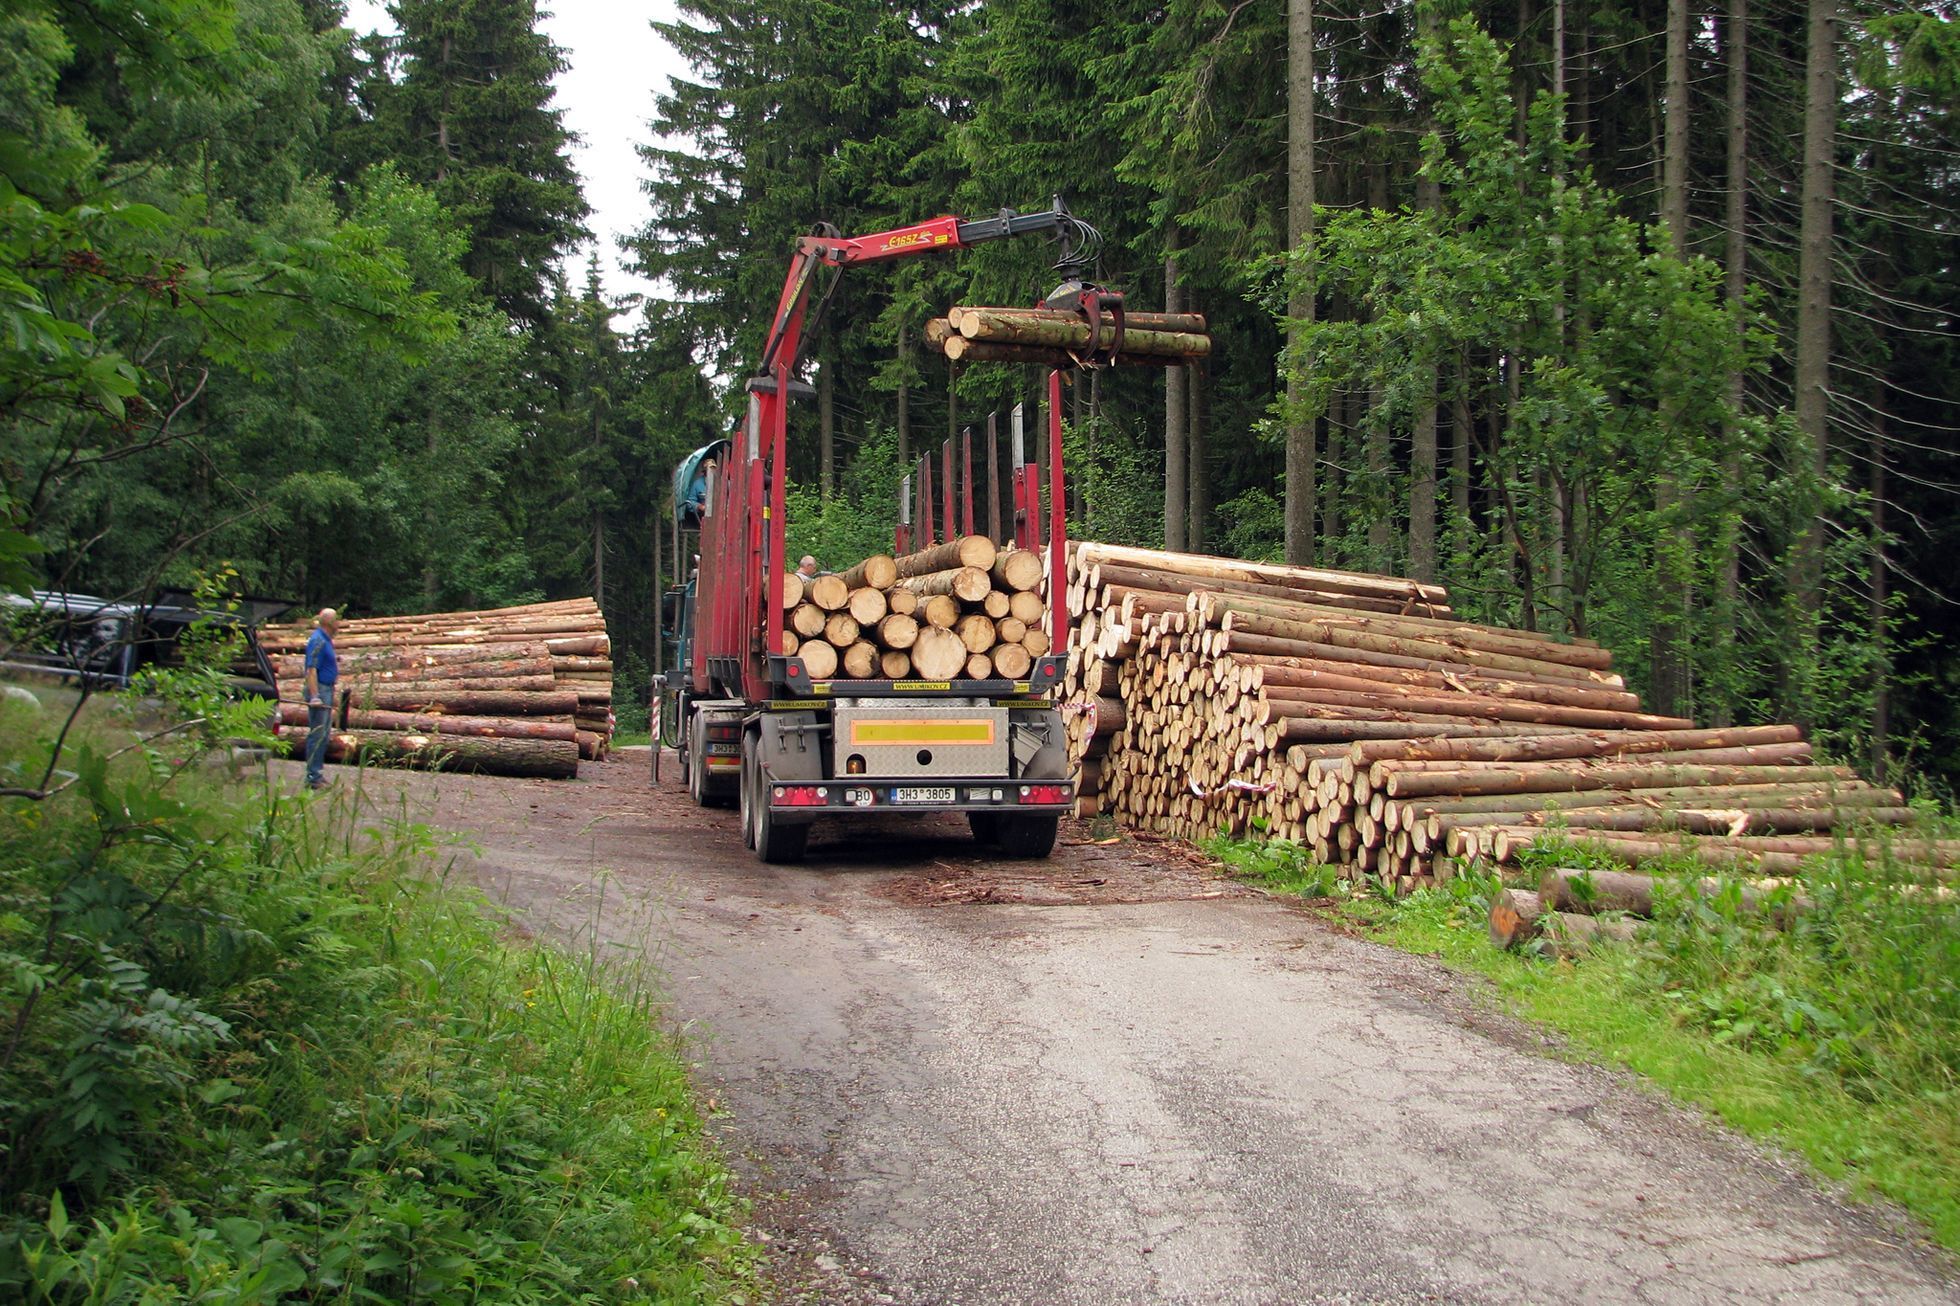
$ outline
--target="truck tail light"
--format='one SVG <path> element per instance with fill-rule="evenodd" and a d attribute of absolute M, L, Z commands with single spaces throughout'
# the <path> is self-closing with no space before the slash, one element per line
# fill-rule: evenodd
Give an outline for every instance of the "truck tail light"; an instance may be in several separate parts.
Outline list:
<path fill-rule="evenodd" d="M 1068 802 L 1071 797 L 1070 786 L 1063 784 L 1038 784 L 1021 786 L 1019 798 L 1023 805 L 1054 805 Z"/>
<path fill-rule="evenodd" d="M 822 786 L 775 786 L 773 792 L 774 804 L 779 806 L 800 807 L 812 807 L 825 806 L 827 801 L 827 789 Z"/>

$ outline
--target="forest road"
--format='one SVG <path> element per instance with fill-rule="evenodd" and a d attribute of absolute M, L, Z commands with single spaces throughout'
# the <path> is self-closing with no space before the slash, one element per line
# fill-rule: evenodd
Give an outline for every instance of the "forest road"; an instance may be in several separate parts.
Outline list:
<path fill-rule="evenodd" d="M 1440 967 L 1345 935 L 1305 913 L 1223 882 L 1174 849 L 1131 843 L 1097 847 L 1075 826 L 1049 863 L 1010 863 L 980 856 L 959 822 L 897 823 L 845 846 L 820 829 L 806 866 L 764 867 L 742 848 L 733 812 L 695 809 L 673 779 L 650 788 L 645 750 L 633 749 L 569 782 L 369 773 L 365 790 L 385 803 L 404 790 L 428 817 L 477 841 L 458 865 L 543 930 L 649 955 L 666 972 L 673 1016 L 688 1029 L 728 1155 L 753 1188 L 781 1300 L 1013 1303 L 1960 1301 L 1960 1277 L 1881 1210 L 1836 1201 L 1802 1170 L 1611 1071 L 1555 1059 L 1549 1038 L 1503 1015 Z"/>

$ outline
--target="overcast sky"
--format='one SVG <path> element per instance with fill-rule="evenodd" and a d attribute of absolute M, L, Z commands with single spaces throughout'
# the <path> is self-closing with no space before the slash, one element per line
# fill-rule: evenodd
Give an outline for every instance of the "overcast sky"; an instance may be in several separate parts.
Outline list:
<path fill-rule="evenodd" d="M 672 0 L 555 0 L 543 28 L 564 51 L 571 68 L 558 79 L 555 105 L 564 111 L 567 126 L 582 139 L 573 156 L 583 181 L 606 286 L 612 294 L 647 290 L 647 283 L 624 270 L 616 239 L 644 222 L 646 201 L 638 186 L 644 172 L 634 147 L 648 139 L 654 96 L 666 88 L 669 76 L 689 72 L 679 55 L 649 27 L 652 20 L 675 18 Z M 348 24 L 358 32 L 395 29 L 382 0 L 348 0 Z"/>

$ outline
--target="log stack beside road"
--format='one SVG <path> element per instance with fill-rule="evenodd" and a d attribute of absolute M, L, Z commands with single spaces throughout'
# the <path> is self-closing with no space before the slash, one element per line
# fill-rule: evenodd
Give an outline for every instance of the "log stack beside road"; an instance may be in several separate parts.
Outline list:
<path fill-rule="evenodd" d="M 1647 713 L 1597 644 L 1461 621 L 1442 587 L 1393 578 L 1086 543 L 1072 548 L 1067 598 L 1074 621 L 1062 706 L 1081 783 L 1078 814 L 1108 813 L 1144 830 L 1187 839 L 1257 832 L 1302 843 L 1317 859 L 1403 891 L 1447 875 L 1459 859 L 1509 866 L 1552 829 L 1633 868 L 1692 855 L 1711 865 L 1784 873 L 1847 839 L 1883 838 L 1895 859 L 1940 870 L 1960 863 L 1960 847 L 1911 837 L 1914 814 L 1897 791 L 1865 782 L 1849 769 L 1818 764 L 1795 726 L 1698 729 L 1691 720 Z"/>
<path fill-rule="evenodd" d="M 613 732 L 611 647 L 602 612 L 590 598 L 488 610 L 343 620 L 335 639 L 341 670 L 329 755 L 334 761 L 390 760 L 506 774 L 571 778 L 580 759 L 601 759 L 609 752 Z M 281 730 L 302 747 L 307 723 L 303 655 L 309 624 L 268 627 L 259 636 L 276 672 Z"/>

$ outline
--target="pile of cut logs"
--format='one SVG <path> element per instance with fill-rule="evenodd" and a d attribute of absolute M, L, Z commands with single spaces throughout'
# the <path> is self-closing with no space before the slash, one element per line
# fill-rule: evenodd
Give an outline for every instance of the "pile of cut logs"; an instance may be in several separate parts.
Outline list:
<path fill-rule="evenodd" d="M 580 760 L 605 757 L 613 732 L 611 647 L 603 615 L 592 598 L 497 609 L 342 621 L 335 642 L 341 673 L 328 754 L 333 761 L 387 760 L 513 775 L 572 778 Z M 307 722 L 303 655 L 310 624 L 269 627 L 259 635 L 277 676 L 280 724 L 296 750 L 303 747 Z"/>
<path fill-rule="evenodd" d="M 854 679 L 1019 679 L 1028 675 L 1034 659 L 1051 651 L 1042 590 L 1044 563 L 1042 555 L 1023 549 L 1001 549 L 983 535 L 964 536 L 903 557 L 875 555 L 841 572 L 806 578 L 794 573 L 784 576 L 782 599 L 785 611 L 784 655 L 800 658 L 811 680 Z"/>
<path fill-rule="evenodd" d="M 1211 342 L 1203 314 L 1126 312 L 1120 336 L 1113 320 L 1105 320 L 1094 329 L 1077 311 L 956 306 L 943 318 L 928 320 L 924 334 L 927 346 L 942 353 L 949 361 L 1015 363 L 1068 369 L 1090 355 L 1122 365 L 1173 366 L 1209 355 Z"/>
<path fill-rule="evenodd" d="M 1817 765 L 1795 726 L 1698 730 L 1690 720 L 1645 713 L 1598 645 L 1457 620 L 1441 587 L 1392 578 L 1082 543 L 1072 548 L 1067 599 L 1075 621 L 1063 687 L 1071 748 L 1080 766 L 1079 814 L 1110 813 L 1142 829 L 1189 839 L 1257 830 L 1302 843 L 1320 860 L 1405 890 L 1449 873 L 1457 857 L 1508 865 L 1553 826 L 1632 867 L 1690 852 L 1712 865 L 1785 872 L 1849 835 L 1885 831 L 1894 857 L 1944 868 L 1960 861 L 1960 847 L 1894 836 L 1915 818 L 1897 791 L 1868 784 L 1846 768 Z"/>

